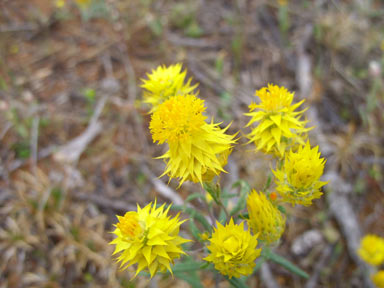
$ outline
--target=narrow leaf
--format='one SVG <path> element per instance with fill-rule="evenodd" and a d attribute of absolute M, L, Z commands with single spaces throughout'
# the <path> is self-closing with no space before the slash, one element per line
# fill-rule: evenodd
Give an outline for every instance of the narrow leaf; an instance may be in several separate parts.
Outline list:
<path fill-rule="evenodd" d="M 198 198 L 204 200 L 205 202 L 205 196 L 200 193 L 194 193 L 190 195 L 185 199 L 185 201 L 186 203 Z"/>
<path fill-rule="evenodd" d="M 304 278 L 308 279 L 309 275 L 304 271 L 285 258 L 275 253 L 268 249 L 264 248 L 262 253 L 264 257 L 282 266 L 288 270 Z"/>
<path fill-rule="evenodd" d="M 200 236 L 201 232 L 197 227 L 193 219 L 193 218 L 188 221 L 189 223 L 190 230 L 192 234 L 196 240 L 201 241 L 201 237 Z"/>
<path fill-rule="evenodd" d="M 227 280 L 228 280 L 232 287 L 239 288 L 248 288 L 248 287 L 244 281 L 238 278 L 230 278 L 232 279 L 227 278 Z"/>
<path fill-rule="evenodd" d="M 199 212 L 194 209 L 194 208 L 182 206 L 183 205 L 172 205 L 171 208 L 173 210 L 180 211 L 188 214 L 203 225 L 206 230 L 211 231 L 212 229 L 212 225 L 210 225 L 204 216 Z"/>

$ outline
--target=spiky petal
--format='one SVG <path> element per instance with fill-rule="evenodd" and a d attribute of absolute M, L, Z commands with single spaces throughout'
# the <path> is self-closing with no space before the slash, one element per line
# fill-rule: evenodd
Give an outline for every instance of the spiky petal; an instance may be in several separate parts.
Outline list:
<path fill-rule="evenodd" d="M 254 190 L 248 195 L 247 202 L 247 207 L 249 215 L 248 223 L 252 230 L 254 234 L 257 234 L 259 239 L 269 244 L 275 242 L 279 240 L 284 231 L 285 227 L 285 217 L 272 202 L 268 199 L 264 193 L 259 193 Z"/>
<path fill-rule="evenodd" d="M 153 141 L 161 144 L 165 142 L 169 144 L 169 150 L 163 155 L 159 157 L 165 160 L 167 165 L 165 171 L 162 176 L 167 174 L 171 178 L 178 178 L 181 185 L 184 181 L 188 180 L 196 182 L 210 181 L 214 176 L 226 171 L 222 168 L 226 165 L 228 156 L 232 150 L 232 145 L 236 142 L 235 135 L 228 135 L 225 133 L 229 126 L 223 129 L 219 127 L 219 123 L 206 123 L 203 113 L 205 110 L 204 101 L 193 95 L 186 95 L 184 96 L 176 96 L 171 98 L 160 105 L 153 114 L 150 125 Z"/>
<path fill-rule="evenodd" d="M 303 100 L 295 104 L 292 104 L 294 93 L 289 92 L 286 88 L 271 84 L 268 84 L 268 87 L 264 87 L 255 92 L 255 96 L 259 96 L 260 104 L 253 103 L 249 105 L 250 112 L 244 115 L 252 117 L 246 127 L 250 126 L 254 123 L 258 123 L 247 136 L 249 140 L 248 144 L 253 142 L 256 146 L 256 150 L 259 150 L 265 153 L 270 153 L 282 158 L 288 149 L 298 143 L 303 144 L 306 137 L 306 132 L 312 128 L 304 128 L 307 122 L 300 119 L 304 110 L 296 112 L 295 110 L 305 101 Z"/>
<path fill-rule="evenodd" d="M 308 141 L 304 146 L 300 146 L 296 152 L 291 151 L 285 155 L 285 159 L 282 168 L 272 172 L 276 177 L 277 191 L 282 197 L 284 201 L 290 202 L 293 206 L 297 204 L 301 204 L 305 206 L 308 206 L 312 204 L 312 200 L 319 198 L 322 194 L 320 188 L 328 183 L 319 180 L 323 173 L 324 167 L 326 161 L 324 158 L 320 158 L 320 152 L 318 152 L 318 146 L 311 148 L 310 144 Z"/>
<path fill-rule="evenodd" d="M 148 79 L 142 79 L 143 84 L 140 86 L 146 90 L 143 96 L 143 102 L 149 104 L 151 108 L 151 112 L 153 112 L 159 104 L 160 104 L 171 97 L 179 95 L 184 95 L 192 93 L 198 85 L 191 85 L 191 78 L 185 84 L 185 79 L 187 71 L 186 70 L 182 71 L 182 63 L 178 63 L 168 67 L 164 65 L 163 66 L 159 66 L 147 75 Z"/>
<path fill-rule="evenodd" d="M 218 228 L 215 228 L 211 238 L 209 240 L 210 243 L 207 247 L 210 253 L 204 260 L 213 263 L 215 267 L 221 274 L 226 275 L 230 278 L 250 275 L 253 271 L 255 264 L 255 259 L 261 254 L 261 249 L 256 249 L 258 243 L 257 238 L 248 231 L 244 229 L 244 225 L 243 221 L 240 225 L 234 224 L 232 217 L 229 223 L 224 226 L 218 222 L 216 224 Z"/>
<path fill-rule="evenodd" d="M 112 233 L 118 236 L 109 244 L 116 244 L 114 254 L 121 253 L 117 259 L 123 269 L 133 265 L 137 264 L 137 268 L 135 276 L 141 271 L 148 271 L 152 278 L 158 271 L 163 272 L 167 270 L 172 274 L 171 264 L 173 264 L 175 258 L 179 258 L 181 254 L 185 254 L 180 245 L 190 241 L 179 236 L 179 230 L 180 226 L 184 221 L 179 221 L 179 214 L 173 218 L 168 216 L 169 206 L 165 210 L 165 204 L 156 209 L 156 200 L 154 204 L 150 203 L 142 209 L 138 204 L 137 211 L 129 211 L 123 216 L 117 216 L 119 222 L 115 225 L 116 229 Z"/>

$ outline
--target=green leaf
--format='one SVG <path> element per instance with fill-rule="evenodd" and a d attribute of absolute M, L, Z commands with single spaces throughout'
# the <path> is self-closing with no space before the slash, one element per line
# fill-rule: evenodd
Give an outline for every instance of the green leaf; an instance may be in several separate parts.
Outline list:
<path fill-rule="evenodd" d="M 26 142 L 17 142 L 12 145 L 12 149 L 15 153 L 17 158 L 24 159 L 25 159 L 29 158 L 31 153 L 30 149 L 30 145 Z"/>
<path fill-rule="evenodd" d="M 192 271 L 200 270 L 204 263 L 192 261 L 182 261 L 184 262 L 176 263 L 172 268 L 173 274 L 178 273 Z"/>
<path fill-rule="evenodd" d="M 248 186 L 249 188 L 249 184 L 245 181 L 241 179 L 237 181 L 232 185 L 232 188 L 241 187 Z"/>
<path fill-rule="evenodd" d="M 232 286 L 232 287 L 239 288 L 248 288 L 247 283 L 246 285 L 245 281 L 240 278 L 230 278 L 232 279 L 227 278 L 227 279 Z"/>
<path fill-rule="evenodd" d="M 87 101 L 91 104 L 93 104 L 95 102 L 96 92 L 95 90 L 90 88 L 87 88 L 83 90 L 83 94 Z"/>
<path fill-rule="evenodd" d="M 280 265 L 297 275 L 307 279 L 309 278 L 309 275 L 304 271 L 285 258 L 273 252 L 269 249 L 265 247 L 262 251 L 262 256 L 269 260 L 270 260 Z"/>
<path fill-rule="evenodd" d="M 269 173 L 266 184 L 263 190 L 264 192 L 268 190 L 271 184 L 272 180 L 272 175 L 273 174 Z"/>
<path fill-rule="evenodd" d="M 207 267 L 206 263 L 196 262 L 192 257 L 188 256 L 183 258 L 183 261 L 176 264 L 172 267 L 172 269 L 174 276 L 185 281 L 189 284 L 194 288 L 203 288 L 200 278 L 197 272 Z"/>
<path fill-rule="evenodd" d="M 197 227 L 195 223 L 193 218 L 191 218 L 191 220 L 190 218 L 188 222 L 189 224 L 190 230 L 195 239 L 198 239 L 196 240 L 201 241 L 201 237 L 200 236 L 201 232 Z"/>
<path fill-rule="evenodd" d="M 289 18 L 288 9 L 287 5 L 279 5 L 278 13 L 279 27 L 282 34 L 283 34 L 289 30 L 290 24 Z"/>
<path fill-rule="evenodd" d="M 284 206 L 278 205 L 277 207 L 279 211 L 286 215 L 287 215 L 287 214 L 286 210 Z"/>
<path fill-rule="evenodd" d="M 202 36 L 203 32 L 204 32 L 197 22 L 196 21 L 192 21 L 185 30 L 185 32 L 186 36 L 190 37 L 197 38 L 201 36 Z"/>
<path fill-rule="evenodd" d="M 51 190 L 51 194 L 54 200 L 54 208 L 57 210 L 61 208 L 62 203 L 64 196 L 64 194 L 61 188 L 59 187 L 55 187 Z"/>
<path fill-rule="evenodd" d="M 235 197 L 239 195 L 233 193 L 231 194 L 224 194 L 220 197 L 223 199 L 230 199 Z"/>
<path fill-rule="evenodd" d="M 209 193 L 212 197 L 216 204 L 219 204 L 220 202 L 221 190 L 219 185 L 215 185 L 215 187 L 213 184 L 204 182 L 203 185 L 204 190 Z"/>
<path fill-rule="evenodd" d="M 218 222 L 224 225 L 227 219 L 228 221 L 230 220 L 225 218 L 227 218 L 224 210 L 222 208 L 221 210 L 218 218 Z"/>
<path fill-rule="evenodd" d="M 196 273 L 174 273 L 175 277 L 183 280 L 189 284 L 190 284 L 192 288 L 204 288 L 204 286 L 202 286 L 201 281 L 199 278 L 199 277 L 196 272 L 197 271 L 193 271 Z"/>
<path fill-rule="evenodd" d="M 235 206 L 230 213 L 230 216 L 233 216 L 245 208 L 246 204 L 246 200 L 249 192 L 251 190 L 249 185 L 246 181 L 242 180 L 238 180 L 240 181 L 235 182 L 232 187 L 234 188 L 238 186 L 240 186 L 240 196 Z"/>
<path fill-rule="evenodd" d="M 171 208 L 173 210 L 180 211 L 184 213 L 187 213 L 196 220 L 202 224 L 207 231 L 211 231 L 212 229 L 212 225 L 210 225 L 204 216 L 199 212 L 194 209 L 194 208 L 182 206 L 183 205 L 172 205 Z"/>
<path fill-rule="evenodd" d="M 188 196 L 185 200 L 185 202 L 189 202 L 196 199 L 203 199 L 201 200 L 205 201 L 205 195 L 200 194 L 202 193 L 195 192 L 197 193 L 194 193 Z"/>
<path fill-rule="evenodd" d="M 155 36 L 161 36 L 163 32 L 163 26 L 161 22 L 161 20 L 156 18 L 148 23 L 148 25 L 150 29 Z"/>

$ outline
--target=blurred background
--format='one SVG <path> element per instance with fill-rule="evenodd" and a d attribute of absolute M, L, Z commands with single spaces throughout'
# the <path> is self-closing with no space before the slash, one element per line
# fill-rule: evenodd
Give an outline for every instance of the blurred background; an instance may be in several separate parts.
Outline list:
<path fill-rule="evenodd" d="M 226 125 L 233 121 L 229 133 L 246 134 L 247 112 L 255 90 L 270 83 L 282 85 L 295 92 L 297 99 L 305 99 L 309 124 L 317 126 L 310 133 L 311 143 L 319 145 L 323 155 L 328 159 L 324 179 L 329 181 L 324 196 L 310 207 L 290 207 L 287 229 L 276 251 L 312 275 L 309 280 L 300 279 L 278 266 L 270 263 L 248 281 L 249 287 L 372 287 L 369 281 L 369 268 L 362 263 L 356 253 L 360 238 L 368 232 L 384 236 L 383 209 L 384 123 L 384 2 L 379 0 L 268 0 L 123 0 L 1 0 L 0 6 L 0 287 L 192 287 L 184 280 L 160 275 L 150 282 L 142 276 L 131 281 L 132 271 L 120 272 L 112 257 L 111 234 L 116 217 L 135 207 L 136 203 L 144 205 L 156 198 L 161 202 L 181 204 L 188 195 L 201 189 L 197 184 L 186 183 L 177 190 L 178 182 L 172 181 L 167 187 L 168 177 L 156 178 L 163 173 L 164 162 L 152 158 L 162 154 L 166 147 L 153 144 L 148 127 L 150 117 L 141 103 L 141 78 L 159 65 L 181 62 L 194 83 L 199 83 L 200 97 L 206 101 L 207 115 Z M 251 152 L 252 146 L 236 145 L 226 168 L 229 173 L 221 177 L 222 187 L 230 187 L 240 177 L 257 189 L 263 188 L 270 165 L 268 157 Z M 204 273 L 200 287 L 229 287 L 228 282 L 217 280 L 213 274 Z M 198 208 L 200 202 L 191 202 Z"/>

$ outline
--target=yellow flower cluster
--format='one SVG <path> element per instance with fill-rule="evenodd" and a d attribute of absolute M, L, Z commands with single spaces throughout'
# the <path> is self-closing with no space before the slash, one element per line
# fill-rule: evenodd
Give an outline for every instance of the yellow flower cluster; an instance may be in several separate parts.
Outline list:
<path fill-rule="evenodd" d="M 170 263 L 173 263 L 175 258 L 179 258 L 181 254 L 185 254 L 180 245 L 190 241 L 179 236 L 179 227 L 184 221 L 179 221 L 179 216 L 172 218 L 167 214 L 171 206 L 164 210 L 164 205 L 156 209 L 156 200 L 153 205 L 151 203 L 141 209 L 139 205 L 137 207 L 137 212 L 133 211 L 128 212 L 123 216 L 117 216 L 119 221 L 115 226 L 116 228 L 113 232 L 117 237 L 109 244 L 116 244 L 114 254 L 121 252 L 118 261 L 124 269 L 132 265 L 137 264 L 136 276 L 141 270 L 147 270 L 152 277 L 159 271 L 164 272 L 167 270 L 172 273 Z"/>
<path fill-rule="evenodd" d="M 307 206 L 311 205 L 313 200 L 319 198 L 323 194 L 320 190 L 327 182 L 320 181 L 324 168 L 325 162 L 324 158 L 320 158 L 320 154 L 317 146 L 312 149 L 308 141 L 304 140 L 308 138 L 307 133 L 312 128 L 306 128 L 307 121 L 301 120 L 302 114 L 307 110 L 296 111 L 302 104 L 304 100 L 297 103 L 293 104 L 294 93 L 288 91 L 285 87 L 269 84 L 268 87 L 264 87 L 254 93 L 260 100 L 259 104 L 252 103 L 249 107 L 251 112 L 244 114 L 252 117 L 247 126 L 251 126 L 254 122 L 258 123 L 247 136 L 250 142 L 255 142 L 256 149 L 268 154 L 272 154 L 282 160 L 284 164 L 273 172 L 276 178 L 275 182 L 277 186 L 276 190 L 281 197 L 283 201 L 291 203 L 292 205 L 301 204 Z"/>
<path fill-rule="evenodd" d="M 192 94 L 177 95 L 177 93 L 170 97 L 172 91 L 176 90 L 168 88 L 161 93 L 157 92 L 151 95 L 157 95 L 158 103 L 165 98 L 158 95 L 167 95 L 168 99 L 162 103 L 153 108 L 153 112 L 150 124 L 150 130 L 152 135 L 153 141 L 159 144 L 167 143 L 170 149 L 163 155 L 158 157 L 165 160 L 167 166 L 163 175 L 167 175 L 171 178 L 177 178 L 181 184 L 186 180 L 201 184 L 205 181 L 211 181 L 213 177 L 225 171 L 223 167 L 226 165 L 228 157 L 232 150 L 232 145 L 236 142 L 235 135 L 228 135 L 225 133 L 229 126 L 223 129 L 219 128 L 219 124 L 205 122 L 207 117 L 202 114 L 205 110 L 204 101 Z M 181 66 L 176 66 L 180 69 L 172 68 L 159 67 L 153 75 L 156 75 L 146 82 L 146 90 L 155 85 L 153 78 L 161 78 L 161 73 L 166 74 L 162 77 L 168 80 L 170 73 L 180 72 Z M 190 90 L 179 84 L 171 84 L 185 92 Z M 182 76 L 176 79 L 184 79 L 186 74 L 182 74 Z M 150 103 L 155 104 L 155 100 Z"/>
<path fill-rule="evenodd" d="M 249 214 L 249 218 L 248 223 L 252 230 L 255 235 L 258 235 L 259 239 L 269 244 L 275 242 L 279 240 L 284 231 L 285 227 L 285 217 L 272 202 L 268 199 L 264 193 L 259 193 L 254 190 L 248 195 L 247 202 L 247 207 Z"/>
<path fill-rule="evenodd" d="M 207 247 L 210 253 L 204 260 L 213 263 L 215 267 L 221 274 L 226 275 L 230 278 L 235 277 L 239 277 L 242 275 L 246 276 L 251 274 L 255 265 L 255 259 L 261 254 L 261 249 L 256 249 L 258 242 L 257 237 L 252 235 L 249 231 L 244 230 L 244 225 L 243 221 L 240 225 L 234 224 L 232 217 L 229 223 L 224 226 L 218 222 L 216 223 L 217 227 L 212 234 L 212 236 L 209 240 L 210 244 Z"/>
<path fill-rule="evenodd" d="M 384 263 L 384 239 L 378 236 L 370 234 L 367 235 L 362 238 L 358 252 L 359 256 L 366 262 L 372 265 L 377 266 L 378 266 Z"/>
<path fill-rule="evenodd" d="M 300 119 L 305 110 L 295 111 L 305 100 L 292 104 L 294 93 L 289 92 L 286 88 L 271 84 L 267 87 L 263 87 L 255 92 L 255 96 L 259 96 L 260 104 L 253 103 L 249 105 L 250 112 L 244 115 L 252 117 L 246 127 L 248 127 L 257 121 L 258 125 L 246 136 L 249 138 L 249 143 L 254 142 L 257 150 L 261 150 L 265 153 L 270 153 L 281 158 L 289 148 L 297 144 L 304 144 L 305 133 L 312 128 L 305 128 L 306 121 Z"/>
<path fill-rule="evenodd" d="M 300 119 L 305 110 L 296 111 L 305 100 L 292 105 L 294 95 L 285 88 L 271 84 L 255 92 L 260 100 L 259 104 L 251 103 L 248 116 L 252 117 L 247 126 L 258 123 L 247 136 L 250 142 L 254 142 L 257 150 L 277 156 L 282 162 L 274 172 L 277 191 L 269 194 L 253 190 L 248 196 L 246 203 L 249 217 L 247 223 L 249 228 L 245 231 L 244 222 L 236 225 L 232 217 L 225 226 L 217 222 L 211 237 L 207 232 L 199 234 L 202 239 L 209 242 L 207 246 L 209 253 L 205 260 L 212 263 L 220 273 L 230 278 L 250 275 L 253 271 L 256 258 L 260 256 L 261 250 L 258 246 L 258 240 L 265 245 L 273 244 L 281 238 L 285 228 L 286 218 L 279 208 L 277 198 L 278 193 L 282 200 L 293 205 L 300 204 L 307 206 L 322 195 L 321 188 L 326 182 L 319 181 L 324 169 L 325 159 L 320 157 L 317 146 L 313 148 L 305 140 L 310 129 L 305 127 L 307 122 Z M 237 141 L 236 135 L 225 134 L 229 126 L 220 129 L 220 123 L 209 122 L 204 114 L 206 109 L 204 102 L 194 91 L 198 85 L 191 85 L 191 79 L 185 81 L 187 70 L 182 71 L 182 65 L 160 66 L 147 75 L 149 79 L 143 80 L 142 86 L 145 90 L 142 101 L 150 105 L 151 120 L 149 127 L 154 144 L 168 144 L 168 151 L 158 158 L 165 160 L 166 166 L 163 175 L 178 179 L 181 186 L 186 180 L 202 184 L 211 180 L 222 172 L 234 145 Z M 110 243 L 116 245 L 114 254 L 120 253 L 118 260 L 123 268 L 133 265 L 137 265 L 136 275 L 143 270 L 149 271 L 152 278 L 157 272 L 172 272 L 171 264 L 184 253 L 181 245 L 189 241 L 179 236 L 179 227 L 185 221 L 180 221 L 178 215 L 172 219 L 168 214 L 169 208 L 156 208 L 156 203 L 128 212 L 123 216 L 118 216 L 118 222 L 113 233 L 118 237 Z M 363 259 L 378 262 L 377 257 L 384 261 L 384 247 L 379 257 L 376 250 L 374 255 L 364 244 L 359 252 Z"/>
<path fill-rule="evenodd" d="M 276 178 L 277 191 L 283 199 L 285 201 L 289 202 L 293 205 L 300 204 L 307 206 L 311 205 L 313 200 L 321 197 L 322 193 L 319 189 L 327 183 L 319 180 L 323 173 L 325 162 L 326 162 L 324 158 L 320 158 L 320 152 L 318 152 L 318 146 L 311 148 L 308 141 L 304 146 L 300 146 L 296 152 L 291 151 L 286 154 L 282 168 L 273 172 Z"/>
<path fill-rule="evenodd" d="M 182 71 L 182 65 L 179 63 L 168 67 L 164 66 L 160 66 L 155 69 L 149 74 L 147 74 L 148 79 L 143 79 L 141 87 L 145 89 L 146 91 L 143 96 L 143 102 L 149 104 L 151 107 L 151 112 L 153 112 L 157 106 L 163 102 L 171 97 L 181 95 L 191 94 L 195 90 L 198 85 L 191 85 L 191 78 L 185 84 L 186 71 Z"/>

